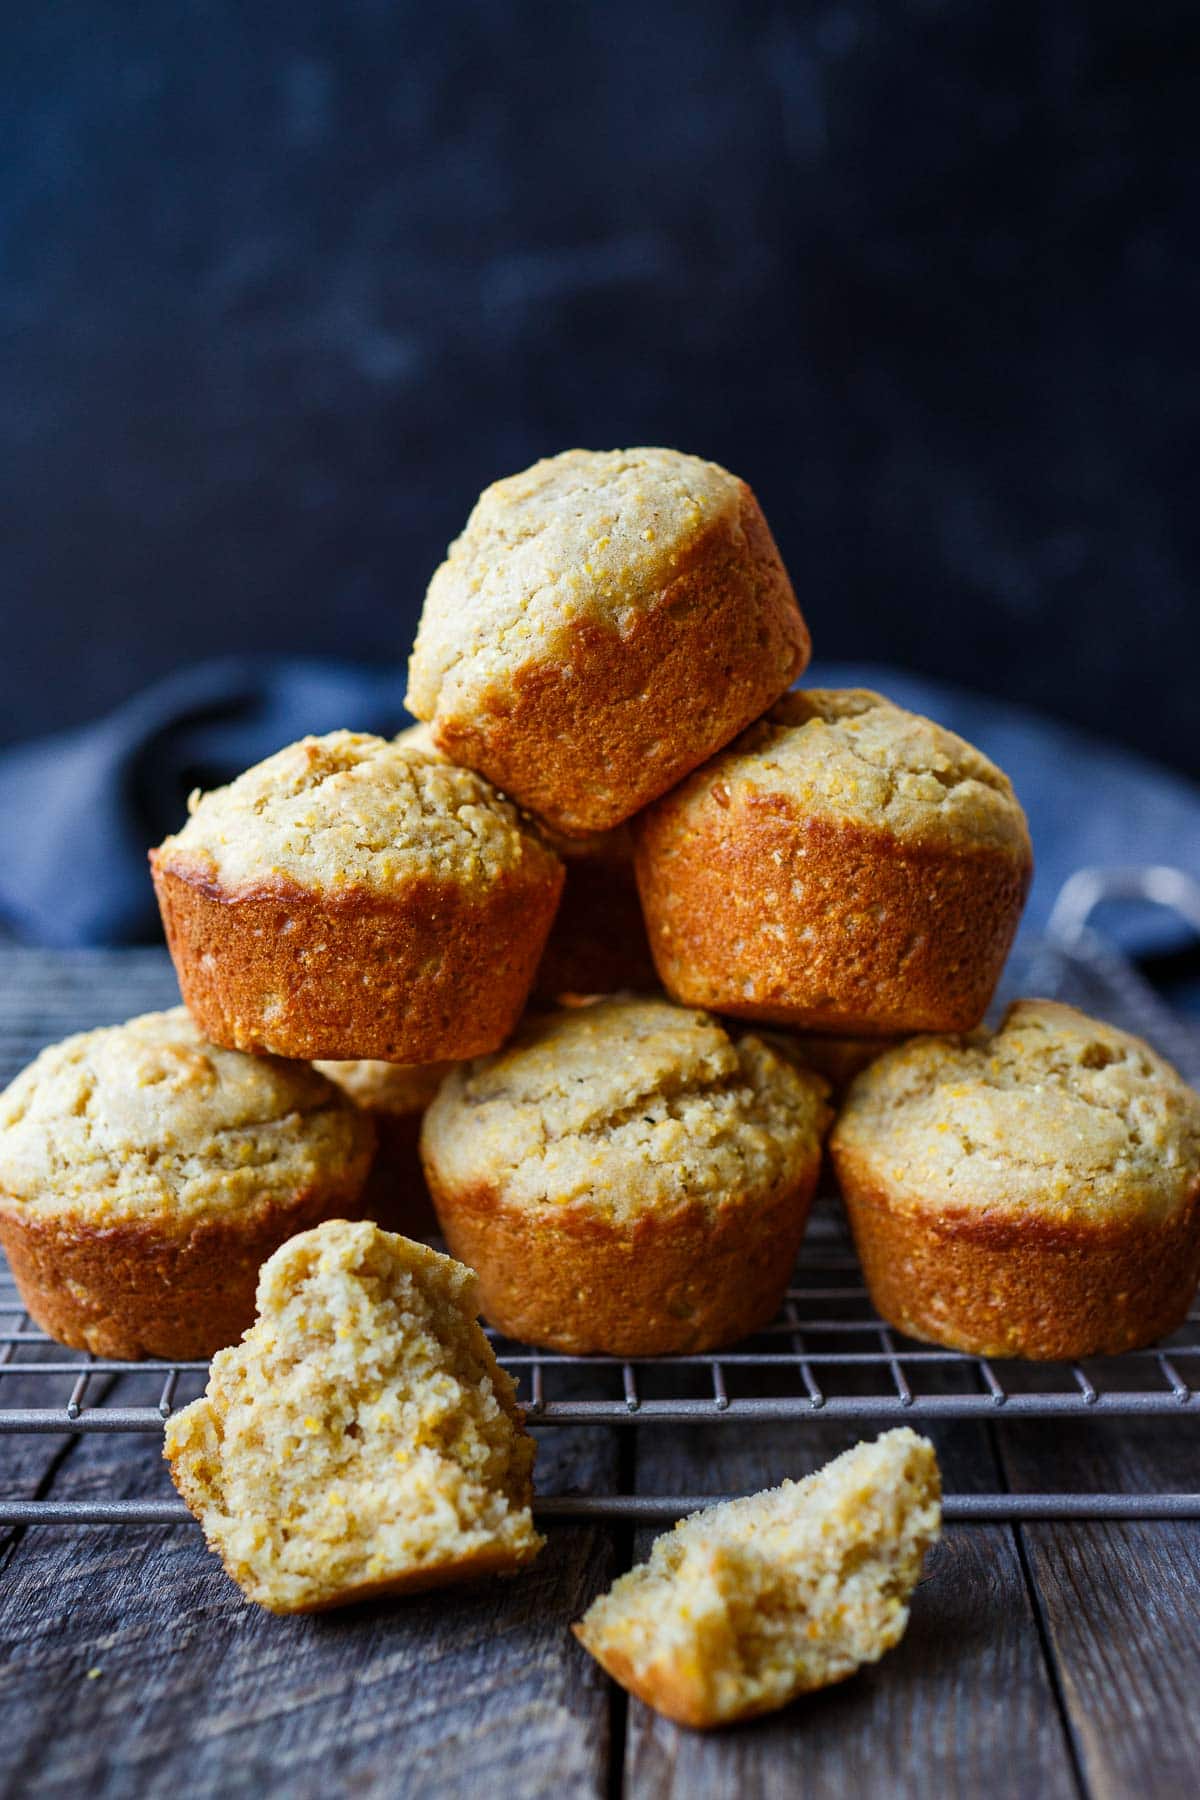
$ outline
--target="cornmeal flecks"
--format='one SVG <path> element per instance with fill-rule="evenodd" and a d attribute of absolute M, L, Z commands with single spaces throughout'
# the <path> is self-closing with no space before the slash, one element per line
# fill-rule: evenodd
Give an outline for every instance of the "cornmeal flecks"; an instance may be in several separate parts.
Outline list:
<path fill-rule="evenodd" d="M 614 999 L 529 1019 L 505 1050 L 452 1071 L 424 1119 L 423 1149 L 438 1170 L 439 1182 L 452 1189 L 499 1182 L 507 1199 L 535 1207 L 585 1201 L 613 1219 L 631 1220 L 641 1213 L 694 1197 L 717 1208 L 729 1195 L 771 1190 L 798 1179 L 815 1158 L 828 1117 L 825 1082 L 750 1034 L 734 1039 L 715 1018 L 665 1001 Z"/>
<path fill-rule="evenodd" d="M 328 1080 L 302 1062 L 219 1049 L 202 1038 L 183 1007 L 68 1038 L 46 1050 L 0 1095 L 0 1198 L 45 1213 L 80 1211 L 97 1224 L 153 1214 L 175 1221 L 240 1213 L 276 1201 L 287 1204 L 356 1168 L 364 1176 L 374 1140 L 371 1125 Z"/>
<path fill-rule="evenodd" d="M 671 577 L 685 554 L 703 532 L 724 519 L 736 531 L 743 484 L 718 465 L 671 449 L 641 448 L 607 452 L 574 450 L 546 459 L 487 488 L 430 584 L 409 671 L 408 707 L 420 717 L 469 708 L 481 692 L 505 683 L 523 663 L 556 655 L 569 626 L 584 619 L 624 631 Z"/>
<path fill-rule="evenodd" d="M 530 1516 L 535 1445 L 523 1429 L 512 1379 L 499 1367 L 475 1318 L 475 1277 L 459 1263 L 372 1224 L 335 1221 L 292 1238 L 263 1265 L 257 1294 L 258 1319 L 239 1344 L 214 1357 L 206 1394 L 169 1420 L 164 1447 L 175 1481 L 231 1576 L 250 1598 L 274 1611 L 289 1612 L 340 1603 L 372 1588 L 430 1586 L 477 1572 L 511 1570 L 532 1559 L 542 1544 Z"/>
<path fill-rule="evenodd" d="M 990 845 L 1031 856 L 1027 823 L 1007 777 L 978 750 L 949 730 L 868 690 L 811 690 L 789 692 L 693 780 L 722 788 L 726 805 L 762 794 L 783 794 L 808 816 L 854 822 L 873 829 L 886 828 L 902 839 L 944 846 Z"/>
<path fill-rule="evenodd" d="M 931 1444 L 903 1428 L 850 1450 L 811 1476 L 692 1515 L 656 1541 L 647 1562 L 631 1570 L 595 1601 L 575 1630 L 586 1648 L 626 1686 L 670 1716 L 692 1725 L 713 1726 L 780 1707 L 798 1695 L 842 1679 L 895 1646 L 908 1623 L 908 1603 L 941 1525 L 939 1470 Z"/>
<path fill-rule="evenodd" d="M 192 796 L 190 820 L 179 833 L 166 839 L 158 852 L 163 865 L 203 874 L 234 894 L 285 879 L 327 894 L 367 888 L 391 895 L 415 878 L 427 877 L 488 887 L 507 872 L 553 871 L 557 862 L 532 825 L 484 778 L 412 745 L 339 730 L 322 737 L 306 737 L 246 771 L 228 786 Z"/>
<path fill-rule="evenodd" d="M 1012 1005 L 998 1033 L 915 1039 L 881 1057 L 854 1082 L 834 1132 L 834 1145 L 877 1165 L 899 1196 L 910 1196 L 922 1205 L 1037 1213 L 1059 1221 L 1164 1219 L 1184 1203 L 1200 1177 L 1200 1096 L 1142 1040 L 1058 1002 L 1027 1000 Z"/>

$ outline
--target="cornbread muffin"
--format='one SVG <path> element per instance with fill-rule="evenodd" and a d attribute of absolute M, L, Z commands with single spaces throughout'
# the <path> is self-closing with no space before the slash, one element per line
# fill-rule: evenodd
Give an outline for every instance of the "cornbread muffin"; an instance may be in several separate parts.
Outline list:
<path fill-rule="evenodd" d="M 612 999 L 528 1019 L 505 1051 L 451 1072 L 425 1116 L 420 1149 L 441 1225 L 452 1252 L 478 1271 L 484 1316 L 511 1337 L 565 1351 L 642 1355 L 706 1349 L 735 1340 L 768 1322 L 781 1301 L 806 1224 L 828 1118 L 825 1084 L 750 1035 L 734 1040 L 715 1019 L 653 999 Z"/>
<path fill-rule="evenodd" d="M 357 1208 L 374 1148 L 374 1126 L 330 1083 L 306 1065 L 219 1050 L 203 1040 L 183 1007 L 71 1037 L 44 1051 L 0 1096 L 0 1235 L 24 1304 L 38 1325 L 64 1344 L 112 1358 L 201 1358 L 234 1341 L 253 1318 L 256 1280 L 262 1261 L 295 1232 Z"/>
<path fill-rule="evenodd" d="M 932 1445 L 906 1428 L 852 1448 L 810 1477 L 694 1514 L 655 1542 L 648 1561 L 619 1578 L 609 1593 L 597 1599 L 574 1630 L 585 1647 L 621 1685 L 663 1714 L 685 1725 L 707 1729 L 777 1709 L 802 1694 L 842 1681 L 898 1644 L 908 1623 L 909 1600 L 941 1527 L 940 1477 Z"/>
<path fill-rule="evenodd" d="M 1142 1041 L 1062 1004 L 1030 999 L 1012 1005 L 997 1033 L 917 1040 L 885 1054 L 855 1081 L 832 1138 L 832 1153 L 872 1299 L 883 1317 L 909 1335 L 982 1355 L 1059 1359 L 1114 1353 L 1149 1343 L 1181 1324 L 1200 1279 L 1200 1097 Z"/>
<path fill-rule="evenodd" d="M 379 1594 L 415 1590 L 521 1567 L 542 1547 L 531 1518 L 533 1442 L 524 1430 L 513 1381 L 498 1365 L 475 1317 L 475 1279 L 453 1260 L 367 1222 L 334 1221 L 290 1240 L 265 1264 L 257 1293 L 258 1318 L 240 1343 L 215 1357 L 205 1394 L 168 1421 L 164 1450 L 173 1479 L 229 1574 L 250 1599 L 278 1614 L 320 1610 Z"/>
<path fill-rule="evenodd" d="M 671 450 L 646 448 L 611 452 L 568 451 L 487 488 L 430 584 L 409 672 L 408 709 L 432 725 L 434 741 L 453 761 L 478 769 L 559 831 L 579 836 L 612 828 L 673 784 L 760 714 L 807 665 L 810 640 L 768 526 L 748 486 L 717 465 Z"/>
<path fill-rule="evenodd" d="M 405 1065 L 373 1060 L 318 1062 L 315 1066 L 373 1119 L 379 1144 L 361 1200 L 360 1213 L 388 1229 L 423 1238 L 438 1229 L 420 1161 L 418 1147 L 421 1119 L 452 1063 Z"/>
<path fill-rule="evenodd" d="M 658 989 L 658 979 L 646 933 L 634 870 L 632 837 L 627 825 L 619 825 L 608 831 L 574 839 L 543 825 L 543 836 L 563 862 L 565 878 L 560 901 L 534 982 L 533 995 L 542 1001 Z M 394 741 L 437 756 L 429 726 L 422 723 L 401 732 Z"/>
<path fill-rule="evenodd" d="M 1031 878 L 1032 857 L 1025 817 L 1004 774 L 961 738 L 865 689 L 789 693 L 733 745 L 634 821 L 637 873 L 651 944 L 663 984 L 680 1001 L 811 1031 L 860 1036 L 972 1028 L 983 1016 L 1013 939 Z"/>
<path fill-rule="evenodd" d="M 228 786 L 191 799 L 189 823 L 150 854 L 154 881 L 183 996 L 201 1029 L 216 1043 L 295 1057 L 430 1062 L 493 1050 L 507 1036 L 525 1003 L 564 880 L 560 862 L 531 825 L 482 778 L 411 747 L 341 731 L 301 740 L 245 772 Z"/>

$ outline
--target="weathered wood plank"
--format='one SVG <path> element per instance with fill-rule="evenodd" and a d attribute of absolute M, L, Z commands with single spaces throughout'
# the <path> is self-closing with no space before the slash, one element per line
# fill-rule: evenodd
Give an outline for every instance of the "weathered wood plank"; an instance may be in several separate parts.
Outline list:
<path fill-rule="evenodd" d="M 949 1529 L 915 1597 L 909 1631 L 895 1652 L 839 1687 L 805 1698 L 774 1717 L 705 1737 L 680 1729 L 635 1701 L 629 1701 L 625 1769 L 630 1800 L 754 1800 L 758 1796 L 844 1796 L 885 1792 L 890 1796 L 1070 1796 L 1078 1792 L 1068 1746 L 1042 1652 L 1037 1624 L 1011 1530 L 1000 1526 Z M 710 1491 L 752 1488 L 811 1470 L 855 1441 L 854 1432 L 816 1422 L 783 1430 L 725 1427 L 648 1435 L 638 1449 L 638 1491 Z M 995 1486 L 995 1469 L 983 1429 L 957 1426 L 935 1433 L 948 1488 L 977 1491 Z M 638 1557 L 646 1554 L 652 1534 L 639 1534 Z"/>
<path fill-rule="evenodd" d="M 146 1796 L 329 1795 L 450 1796 L 496 1789 L 529 1796 L 602 1795 L 607 1786 L 610 1700 L 599 1670 L 579 1667 L 567 1627 L 612 1575 L 611 1541 L 601 1529 L 555 1529 L 534 1569 L 518 1577 L 306 1619 L 280 1620 L 244 1603 L 194 1529 L 33 1529 L 20 1542 L 0 1588 L 0 1740 L 10 1796 Z M 60 1471 L 53 1492 L 61 1498 L 160 1497 L 170 1493 L 157 1439 L 84 1439 Z M 613 1433 L 556 1433 L 540 1457 L 539 1484 L 547 1493 L 573 1482 L 611 1490 L 615 1473 Z"/>
<path fill-rule="evenodd" d="M 1195 1702 L 1200 1670 L 1200 1526 L 1194 1522 L 1037 1524 L 1021 1529 L 1080 1765 L 1096 1800 L 1177 1800 L 1200 1785 L 1200 1713 Z M 1200 1430 L 1191 1418 L 1137 1422 L 1006 1426 L 997 1432 L 1003 1466 L 1013 1489 L 1148 1491 L 1194 1490 L 1200 1463 Z"/>

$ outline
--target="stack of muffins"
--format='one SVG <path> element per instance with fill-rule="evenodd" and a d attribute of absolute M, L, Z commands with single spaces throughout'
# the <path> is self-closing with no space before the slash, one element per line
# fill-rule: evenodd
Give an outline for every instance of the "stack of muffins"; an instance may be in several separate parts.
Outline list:
<path fill-rule="evenodd" d="M 435 1227 L 478 1276 L 483 1315 L 504 1333 L 559 1350 L 646 1355 L 717 1348 L 764 1325 L 778 1307 L 802 1237 L 827 1137 L 873 1300 L 903 1332 L 968 1351 L 1059 1358 L 1114 1351 L 1153 1340 L 1181 1323 L 1200 1277 L 1200 1100 L 1146 1044 L 1058 1004 L 1021 1001 L 993 1035 L 979 1029 L 1016 931 L 1032 870 L 1027 823 L 1006 775 L 959 737 L 871 692 L 792 689 L 810 656 L 809 635 L 767 524 L 748 486 L 714 464 L 667 450 L 562 454 L 487 490 L 431 583 L 411 664 L 409 706 L 424 723 L 392 741 L 341 731 L 287 746 L 222 789 L 192 798 L 189 821 L 151 854 L 152 873 L 186 1008 L 72 1039 L 46 1052 L 0 1097 L 0 1234 L 30 1313 L 62 1342 L 117 1355 L 209 1355 L 250 1326 L 259 1264 L 297 1231 L 332 1217 L 367 1217 L 414 1235 Z"/>

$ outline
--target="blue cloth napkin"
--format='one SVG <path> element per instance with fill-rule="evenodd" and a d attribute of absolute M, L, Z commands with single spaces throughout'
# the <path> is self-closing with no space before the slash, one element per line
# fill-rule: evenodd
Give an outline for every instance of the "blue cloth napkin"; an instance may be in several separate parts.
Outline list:
<path fill-rule="evenodd" d="M 404 726 L 404 670 L 289 659 L 236 658 L 196 665 L 151 688 L 93 725 L 0 752 L 0 917 L 17 936 L 55 947 L 131 943 L 157 937 L 158 920 L 146 862 L 146 849 L 183 823 L 189 790 L 216 785 L 304 733 L 346 727 L 389 734 Z M 871 686 L 953 728 L 983 749 L 1008 772 L 1029 815 L 1038 866 L 1025 924 L 1043 927 L 1061 883 L 1079 866 L 1167 862 L 1200 876 L 1200 791 L 1183 778 L 1051 720 L 901 671 L 868 664 L 816 664 L 805 679 L 809 685 Z M 1140 908 L 1118 912 L 1104 922 L 1131 955 L 1171 947 L 1187 938 L 1179 923 Z"/>

